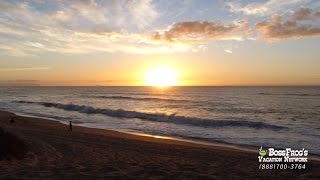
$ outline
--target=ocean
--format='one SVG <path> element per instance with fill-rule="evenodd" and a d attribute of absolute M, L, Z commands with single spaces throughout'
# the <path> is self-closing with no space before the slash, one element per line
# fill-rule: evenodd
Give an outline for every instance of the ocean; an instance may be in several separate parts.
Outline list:
<path fill-rule="evenodd" d="M 320 155 L 320 87 L 185 87 L 157 88 L 151 87 L 98 87 L 0 87 L 0 110 L 12 111 L 19 114 L 50 119 L 66 123 L 72 121 L 74 125 L 107 129 L 131 133 L 142 133 L 209 142 L 223 142 L 238 145 L 261 146 L 278 148 L 307 149 L 311 153 Z"/>

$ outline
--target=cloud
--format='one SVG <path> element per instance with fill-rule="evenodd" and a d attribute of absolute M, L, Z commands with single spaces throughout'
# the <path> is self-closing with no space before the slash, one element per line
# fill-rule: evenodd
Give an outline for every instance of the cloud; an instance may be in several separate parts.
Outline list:
<path fill-rule="evenodd" d="M 36 56 L 42 52 L 65 53 L 76 53 L 109 52 L 142 53 L 150 53 L 154 52 L 158 49 L 167 49 L 163 51 L 174 51 L 174 47 L 164 47 L 161 44 L 148 46 L 147 35 L 141 32 L 145 28 L 151 25 L 158 15 L 150 0 L 139 0 L 130 2 L 125 0 L 121 1 L 97 1 L 93 0 L 73 1 L 65 1 L 57 0 L 44 3 L 42 1 L 28 2 L 10 2 L 0 1 L 0 52 L 5 55 L 22 57 L 29 56 Z M 34 3 L 38 3 L 35 7 Z"/>
<path fill-rule="evenodd" d="M 129 0 L 116 0 L 108 1 L 87 0 L 83 0 L 79 1 L 63 1 L 63 3 L 56 3 L 61 7 L 55 12 L 53 16 L 68 23 L 71 23 L 72 28 L 82 28 L 82 29 L 98 27 L 106 29 L 110 29 L 118 31 L 124 29 L 142 29 L 146 27 L 150 24 L 157 18 L 158 14 L 154 6 L 150 0 L 137 0 L 133 1 Z"/>
<path fill-rule="evenodd" d="M 24 79 L 18 79 L 14 80 L 7 80 L 11 82 L 22 83 L 35 83 L 40 82 L 38 80 Z"/>
<path fill-rule="evenodd" d="M 127 3 L 127 4 L 129 8 L 128 9 L 132 16 L 132 22 L 137 24 L 138 28 L 142 29 L 149 26 L 153 20 L 157 18 L 158 14 L 151 2 L 151 0 L 142 0 L 138 1 L 134 0 L 128 0 Z"/>
<path fill-rule="evenodd" d="M 232 50 L 228 49 L 225 49 L 224 52 L 231 54 L 233 53 Z"/>
<path fill-rule="evenodd" d="M 199 21 L 184 21 L 186 22 L 181 22 L 173 24 L 168 30 L 161 32 L 155 32 L 152 37 L 154 40 L 161 41 L 165 41 L 171 43 L 189 43 L 193 44 L 202 43 L 206 41 L 217 40 L 243 40 L 243 35 L 247 33 L 248 29 L 247 28 L 247 21 L 242 21 L 226 25 L 217 22 Z"/>
<path fill-rule="evenodd" d="M 298 11 L 294 12 L 292 16 L 292 20 L 297 21 L 308 20 L 312 20 L 316 19 L 320 17 L 320 11 L 316 12 L 313 12 L 315 11 L 309 8 L 301 7 Z"/>
<path fill-rule="evenodd" d="M 191 51 L 196 52 L 203 49 L 199 45 L 207 41 L 216 40 L 242 40 L 243 34 L 239 33 L 246 27 L 246 22 L 242 21 L 224 25 L 222 23 L 202 21 L 186 22 L 179 22 L 173 25 L 168 32 L 160 32 L 150 35 L 152 31 L 152 23 L 158 16 L 155 6 L 150 0 L 127 1 L 96 1 L 92 0 L 76 1 L 58 1 L 51 1 L 51 6 L 48 11 L 48 3 L 36 2 L 42 8 L 35 8 L 35 5 L 31 3 L 0 2 L 0 19 L 0 52 L 7 55 L 20 57 L 31 56 L 37 56 L 44 52 L 68 54 L 82 54 L 112 52 L 119 52 L 139 54 L 167 53 Z"/>
<path fill-rule="evenodd" d="M 40 85 L 40 81 L 36 80 L 30 80 L 19 79 L 15 80 L 0 80 L 0 86 L 38 86 Z"/>
<path fill-rule="evenodd" d="M 232 2 L 228 2 L 226 3 L 228 7 L 229 7 L 231 12 L 238 13 L 242 13 L 248 15 L 269 15 L 282 10 L 286 10 L 287 9 L 283 7 L 289 7 L 293 5 L 297 5 L 303 3 L 301 0 L 268 0 L 267 2 L 263 3 L 257 3 L 257 2 L 246 4 L 248 5 L 242 5 L 238 3 Z M 306 0 L 308 1 L 310 0 Z"/>
<path fill-rule="evenodd" d="M 294 38 L 312 37 L 316 36 L 320 36 L 320 25 L 316 23 L 315 19 L 316 20 L 320 18 L 320 12 L 315 12 L 311 9 L 305 8 L 301 8 L 293 13 L 287 20 L 283 21 L 281 20 L 281 16 L 277 15 L 273 16 L 271 21 L 264 21 L 256 23 L 255 27 L 257 28 L 261 35 L 263 39 L 271 41 L 283 39 Z"/>
<path fill-rule="evenodd" d="M 265 39 L 281 39 L 293 37 L 315 36 L 318 32 L 318 26 L 313 22 L 311 26 L 309 21 L 317 20 L 320 12 L 315 12 L 307 8 L 303 8 L 291 14 L 291 18 L 285 21 L 281 21 L 281 17 L 274 16 L 274 20 L 260 22 L 251 27 L 253 23 L 246 20 L 234 21 L 230 23 L 214 21 L 186 21 L 181 18 L 183 13 L 175 18 L 171 17 L 178 12 L 173 10 L 182 4 L 167 3 L 165 8 L 158 7 L 165 4 L 148 0 L 112 0 L 108 1 L 90 0 L 69 1 L 61 0 L 44 1 L 40 0 L 32 1 L 0 1 L 0 55 L 23 57 L 28 56 L 40 56 L 44 53 L 79 54 L 114 52 L 141 54 L 181 52 L 189 51 L 196 52 L 206 50 L 206 44 L 212 41 L 241 41 L 249 38 L 256 39 L 253 32 L 259 31 Z M 264 3 L 253 3 L 245 5 L 229 3 L 231 11 L 249 14 L 269 14 L 284 7 L 301 4 L 301 1 L 271 0 Z M 169 16 L 171 20 L 178 20 L 174 23 L 167 21 Z M 166 29 L 160 30 L 163 22 Z M 169 9 L 173 12 L 163 12 Z M 166 19 L 160 19 L 162 14 Z M 173 23 L 170 27 L 166 25 Z M 299 36 L 300 31 L 303 35 Z"/>
<path fill-rule="evenodd" d="M 0 72 L 7 72 L 22 71 L 35 71 L 48 70 L 51 68 L 49 67 L 20 67 L 18 68 L 0 68 Z"/>
<path fill-rule="evenodd" d="M 240 12 L 248 15 L 257 14 L 263 14 L 268 11 L 268 8 L 258 4 L 254 3 L 255 4 L 251 4 L 244 6 L 242 6 L 238 3 L 230 3 L 230 2 L 226 4 L 229 6 L 231 12 L 236 12 L 236 13 Z"/>

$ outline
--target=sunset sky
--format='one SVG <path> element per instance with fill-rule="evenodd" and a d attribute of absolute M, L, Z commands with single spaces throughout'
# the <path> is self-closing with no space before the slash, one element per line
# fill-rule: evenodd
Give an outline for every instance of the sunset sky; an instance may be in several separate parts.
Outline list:
<path fill-rule="evenodd" d="M 1 0 L 0 5 L 0 85 L 121 85 L 147 85 L 147 73 L 158 67 L 165 67 L 173 69 L 177 80 L 175 85 L 320 85 L 320 0 L 267 0 L 255 1 L 247 0 L 225 1 L 220 0 L 210 1 L 186 0 L 182 1 L 162 0 L 157 1 L 145 0 L 81 0 L 32 0 L 28 1 L 8 0 Z"/>

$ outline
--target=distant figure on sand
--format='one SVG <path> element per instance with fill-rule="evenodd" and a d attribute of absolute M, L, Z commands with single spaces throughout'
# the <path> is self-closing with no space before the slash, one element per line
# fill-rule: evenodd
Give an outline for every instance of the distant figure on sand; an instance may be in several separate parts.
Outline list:
<path fill-rule="evenodd" d="M 13 116 L 10 121 L 10 123 L 15 123 L 15 119 L 14 121 L 15 116 Z"/>
<path fill-rule="evenodd" d="M 67 131 L 72 132 L 72 122 L 70 120 L 69 125 L 69 130 Z"/>

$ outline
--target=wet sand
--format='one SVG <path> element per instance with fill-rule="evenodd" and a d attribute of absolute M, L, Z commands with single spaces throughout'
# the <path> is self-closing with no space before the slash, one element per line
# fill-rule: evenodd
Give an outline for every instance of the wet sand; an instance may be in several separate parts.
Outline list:
<path fill-rule="evenodd" d="M 113 131 L 73 126 L 73 132 L 68 132 L 68 126 L 55 121 L 21 116 L 16 116 L 15 123 L 8 123 L 14 114 L 6 112 L 0 112 L 0 125 L 4 130 L 17 136 L 25 142 L 29 149 L 27 154 L 22 160 L 14 159 L 0 161 L 0 179 L 14 178 L 35 179 L 90 179 L 94 178 L 107 179 L 114 178 L 137 179 L 268 179 L 272 178 L 299 179 L 320 179 L 320 163 L 317 161 L 308 161 L 306 170 L 260 170 L 258 167 L 258 152 L 253 152 L 231 148 L 227 146 L 212 146 L 196 144 L 187 142 L 127 134 Z"/>

